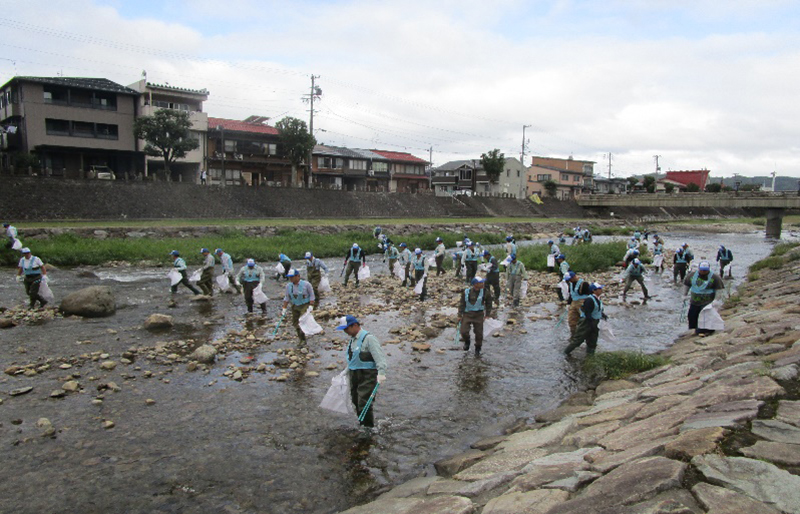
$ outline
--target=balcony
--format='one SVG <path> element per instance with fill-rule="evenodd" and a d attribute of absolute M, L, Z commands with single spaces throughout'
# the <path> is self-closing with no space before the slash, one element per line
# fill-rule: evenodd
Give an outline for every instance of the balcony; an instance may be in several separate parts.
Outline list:
<path fill-rule="evenodd" d="M 190 120 L 192 123 L 192 130 L 200 131 L 204 132 L 208 130 L 208 114 L 201 111 L 182 111 L 189 113 Z M 151 105 L 140 105 L 139 107 L 141 116 L 152 116 L 157 111 L 164 108 Z"/>

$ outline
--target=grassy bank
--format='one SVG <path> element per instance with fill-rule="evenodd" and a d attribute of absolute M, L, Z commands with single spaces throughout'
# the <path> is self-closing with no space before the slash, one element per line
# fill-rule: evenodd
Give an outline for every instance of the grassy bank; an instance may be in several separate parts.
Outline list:
<path fill-rule="evenodd" d="M 634 374 L 645 371 L 667 364 L 669 360 L 664 356 L 628 351 L 616 351 L 614 352 L 600 352 L 587 358 L 583 365 L 583 370 L 595 381 L 622 379 Z"/>
<path fill-rule="evenodd" d="M 353 231 L 324 235 L 290 229 L 281 230 L 277 235 L 263 238 L 248 237 L 234 228 L 226 232 L 207 237 L 193 238 L 179 238 L 99 239 L 79 237 L 73 234 L 63 234 L 44 239 L 27 241 L 34 254 L 46 262 L 61 266 L 96 265 L 112 261 L 134 262 L 147 261 L 170 263 L 169 251 L 177 249 L 190 265 L 201 263 L 200 248 L 205 247 L 212 251 L 219 247 L 230 253 L 235 262 L 241 262 L 248 258 L 252 258 L 259 262 L 277 262 L 278 254 L 284 253 L 294 260 L 301 260 L 306 251 L 310 251 L 320 258 L 342 258 L 353 243 L 358 243 L 368 253 L 377 253 L 377 242 L 370 233 Z M 436 247 L 435 238 L 440 235 L 448 247 L 454 246 L 456 241 L 466 236 L 485 244 L 496 244 L 504 241 L 505 233 L 477 233 L 457 234 L 433 231 L 427 234 L 414 234 L 402 240 L 394 239 L 395 245 L 405 241 L 411 250 L 418 247 L 428 251 Z M 16 266 L 19 256 L 17 252 L 1 251 L 3 265 Z"/>
<path fill-rule="evenodd" d="M 800 259 L 800 252 L 794 251 L 793 253 L 792 250 L 800 246 L 800 243 L 780 243 L 773 247 L 772 251 L 769 256 L 754 263 L 749 267 L 748 281 L 756 281 L 759 277 L 759 271 L 765 269 L 780 269 L 786 263 Z"/>
<path fill-rule="evenodd" d="M 622 241 L 611 241 L 613 242 L 584 244 L 573 246 L 562 245 L 560 248 L 572 270 L 581 273 L 586 273 L 610 268 L 623 259 L 626 252 L 626 242 Z M 518 259 L 522 261 L 528 270 L 547 271 L 547 257 L 550 248 L 545 244 L 538 244 L 519 248 Z M 651 261 L 646 248 L 642 245 L 640 258 L 645 262 Z"/>

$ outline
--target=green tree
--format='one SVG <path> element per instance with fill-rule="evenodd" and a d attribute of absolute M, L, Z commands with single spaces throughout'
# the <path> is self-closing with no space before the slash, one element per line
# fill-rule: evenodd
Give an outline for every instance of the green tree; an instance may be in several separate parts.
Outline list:
<path fill-rule="evenodd" d="M 665 186 L 665 191 L 667 194 L 671 194 L 673 193 L 675 188 L 674 184 L 670 183 L 666 183 Z"/>
<path fill-rule="evenodd" d="M 482 154 L 480 159 L 481 165 L 486 173 L 489 180 L 492 184 L 496 184 L 500 176 L 504 169 L 505 163 L 505 158 L 503 153 L 500 153 L 499 149 L 494 149 L 486 153 Z"/>
<path fill-rule="evenodd" d="M 739 191 L 760 191 L 762 185 L 758 184 L 742 184 L 739 189 Z"/>
<path fill-rule="evenodd" d="M 558 188 L 558 184 L 555 181 L 551 180 L 546 180 L 543 185 L 549 197 L 555 197 Z"/>
<path fill-rule="evenodd" d="M 163 158 L 166 177 L 171 177 L 170 166 L 175 160 L 185 157 L 188 152 L 199 147 L 199 141 L 191 137 L 190 131 L 192 123 L 188 112 L 169 109 L 160 109 L 150 116 L 143 116 L 136 119 L 134 123 L 134 133 L 136 137 L 146 142 L 144 151 L 147 155 Z"/>
<path fill-rule="evenodd" d="M 718 193 L 722 190 L 722 186 L 723 187 L 721 183 L 708 183 L 706 187 L 706 192 L 713 193 Z"/>
<path fill-rule="evenodd" d="M 40 169 L 40 161 L 38 156 L 33 153 L 24 153 L 20 152 L 15 154 L 13 158 L 13 165 L 16 173 L 19 174 L 20 172 L 26 174 L 31 170 L 36 171 Z"/>
<path fill-rule="evenodd" d="M 296 171 L 308 157 L 316 144 L 316 140 L 308 131 L 306 123 L 302 120 L 292 117 L 285 117 L 276 123 L 275 127 L 278 131 L 281 142 L 284 155 L 288 158 L 291 164 L 293 181 L 296 184 L 307 183 L 307 180 L 301 180 Z M 309 171 L 305 170 L 303 176 L 307 179 Z"/>
<path fill-rule="evenodd" d="M 691 183 L 686 186 L 687 192 L 698 192 L 700 191 L 700 187 L 696 184 L 695 183 Z"/>
<path fill-rule="evenodd" d="M 643 178 L 643 184 L 645 188 L 648 193 L 655 193 L 656 187 L 656 180 L 654 176 L 648 175 Z"/>
<path fill-rule="evenodd" d="M 637 186 L 639 182 L 638 178 L 631 176 L 632 177 L 627 177 L 628 183 L 628 190 L 631 191 Z"/>

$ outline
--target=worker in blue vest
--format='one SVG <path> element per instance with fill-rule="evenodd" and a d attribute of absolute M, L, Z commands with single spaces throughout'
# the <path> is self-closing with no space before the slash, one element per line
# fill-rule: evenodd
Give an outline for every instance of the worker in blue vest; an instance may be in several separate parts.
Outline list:
<path fill-rule="evenodd" d="M 372 334 L 361 328 L 360 322 L 355 316 L 347 315 L 344 324 L 337 326 L 336 330 L 344 331 L 350 338 L 346 350 L 351 398 L 357 415 L 361 414 L 364 410 L 377 385 L 385 383 L 387 366 L 386 359 L 378 339 Z M 360 423 L 363 427 L 374 428 L 374 417 L 373 413 L 374 397 Z"/>
<path fill-rule="evenodd" d="M 6 247 L 8 249 L 12 249 L 14 244 L 18 237 L 18 232 L 16 228 L 9 223 L 3 223 L 3 226 L 7 240 Z"/>
<path fill-rule="evenodd" d="M 517 260 L 517 254 L 511 254 L 511 261 L 506 268 L 507 277 L 506 284 L 507 288 L 506 295 L 506 301 L 508 304 L 509 298 L 512 302 L 513 307 L 518 307 L 520 302 L 522 283 L 526 278 L 526 273 L 525 266 L 522 262 Z"/>
<path fill-rule="evenodd" d="M 664 253 L 664 242 L 660 239 L 658 235 L 654 236 L 653 244 L 654 264 L 658 264 L 655 267 L 657 273 L 663 272 L 665 266 L 664 261 L 665 256 Z"/>
<path fill-rule="evenodd" d="M 555 263 L 555 259 L 561 252 L 559 246 L 552 240 L 547 240 L 547 244 L 549 248 L 548 257 L 548 261 L 550 256 L 552 256 L 553 263 Z M 555 267 L 553 266 L 548 266 L 548 271 L 554 271 Z"/>
<path fill-rule="evenodd" d="M 187 274 L 187 266 L 185 261 L 177 250 L 169 252 L 173 259 L 173 266 L 181 275 L 181 281 L 171 287 L 171 292 L 176 294 L 179 285 L 181 284 L 188 288 L 196 295 L 202 294 L 201 291 L 196 288 L 189 282 Z"/>
<path fill-rule="evenodd" d="M 650 299 L 646 285 L 644 283 L 644 276 L 647 272 L 646 268 L 638 258 L 635 258 L 623 273 L 623 277 L 625 280 L 625 284 L 622 295 L 623 301 L 626 301 L 627 292 L 634 281 L 638 282 L 641 286 L 645 301 Z"/>
<path fill-rule="evenodd" d="M 493 296 L 495 301 L 495 305 L 499 306 L 500 297 L 501 293 L 500 288 L 500 271 L 499 264 L 496 257 L 493 256 L 489 250 L 484 250 L 483 256 L 488 266 L 486 273 L 486 284 L 493 289 Z"/>
<path fill-rule="evenodd" d="M 570 270 L 570 266 L 566 259 L 565 255 L 563 253 L 556 256 L 556 262 L 558 269 L 559 274 L 562 278 Z"/>
<path fill-rule="evenodd" d="M 354 273 L 355 275 L 355 280 L 356 288 L 359 284 L 358 272 L 360 268 L 366 265 L 366 259 L 365 252 L 361 249 L 357 243 L 354 243 L 347 253 L 344 260 L 344 266 L 346 266 L 346 271 L 344 285 L 346 286 L 349 280 L 350 275 Z"/>
<path fill-rule="evenodd" d="M 591 295 L 590 288 L 590 283 L 578 277 L 577 273 L 570 271 L 563 277 L 569 287 L 568 310 L 567 320 L 570 331 L 570 335 L 574 334 L 580 318 L 580 312 L 583 305 L 583 301 Z"/>
<path fill-rule="evenodd" d="M 255 263 L 254 259 L 247 259 L 245 265 L 241 267 L 237 274 L 235 282 L 241 284 L 244 293 L 244 297 L 248 313 L 252 313 L 254 303 L 253 292 L 259 285 L 264 283 L 266 278 L 263 268 Z M 266 313 L 266 303 L 260 303 L 262 313 Z"/>
<path fill-rule="evenodd" d="M 633 236 L 633 240 L 634 238 L 637 242 L 641 242 L 642 233 L 638 230 L 635 230 Z"/>
<path fill-rule="evenodd" d="M 632 236 L 630 240 L 628 241 L 627 246 L 628 249 L 638 249 L 639 247 L 639 242 L 635 236 Z"/>
<path fill-rule="evenodd" d="M 517 245 L 513 236 L 507 234 L 505 248 L 507 257 L 513 254 L 517 254 Z"/>
<path fill-rule="evenodd" d="M 385 255 L 389 260 L 388 267 L 390 276 L 394 274 L 395 270 L 395 266 L 398 260 L 400 253 L 397 248 L 392 242 L 388 243 L 388 248 Z"/>
<path fill-rule="evenodd" d="M 458 312 L 460 327 L 460 333 L 462 338 L 464 351 L 468 351 L 470 347 L 470 329 L 471 327 L 475 337 L 475 354 L 480 355 L 483 340 L 484 322 L 485 318 L 491 316 L 492 301 L 493 301 L 491 289 L 485 288 L 485 280 L 479 277 L 474 277 L 471 281 L 471 286 L 464 289 L 460 297 Z"/>
<path fill-rule="evenodd" d="M 444 260 L 446 252 L 446 248 L 441 237 L 437 237 L 436 240 L 437 245 L 435 251 L 436 275 L 437 277 L 445 272 L 443 265 Z"/>
<path fill-rule="evenodd" d="M 710 273 L 710 264 L 706 261 L 702 261 L 699 266 L 697 271 L 687 276 L 683 283 L 684 287 L 684 296 L 691 294 L 689 300 L 689 307 L 687 315 L 689 329 L 694 329 L 696 334 L 702 334 L 713 333 L 713 330 L 698 329 L 698 321 L 699 315 L 703 308 L 710 304 L 714 301 L 717 290 L 724 289 L 724 283 L 722 279 L 719 275 Z"/>
<path fill-rule="evenodd" d="M 407 283 L 413 283 L 413 278 L 411 275 L 411 262 L 412 256 L 410 250 L 408 250 L 406 242 L 401 242 L 400 246 L 402 249 L 399 254 L 398 262 L 401 267 L 404 271 L 404 279 L 401 285 L 403 287 L 405 287 Z"/>
<path fill-rule="evenodd" d="M 308 251 L 305 254 L 307 278 L 311 284 L 313 289 L 315 298 L 319 301 L 320 297 L 319 290 L 319 285 L 322 279 L 323 271 L 328 274 L 328 269 L 323 261 L 315 257 L 312 252 Z"/>
<path fill-rule="evenodd" d="M 479 254 L 475 248 L 475 243 L 471 241 L 467 244 L 467 248 L 464 252 L 462 259 L 466 269 L 466 279 L 467 283 L 471 283 L 472 278 L 476 277 L 477 271 Z"/>
<path fill-rule="evenodd" d="M 679 275 L 682 282 L 685 279 L 689 264 L 693 257 L 687 249 L 688 245 L 684 244 L 684 245 L 676 249 L 673 258 L 673 282 L 677 283 Z"/>
<path fill-rule="evenodd" d="M 587 228 L 583 230 L 583 235 L 582 240 L 583 238 L 583 243 L 588 244 L 592 242 L 592 236 L 591 231 Z"/>
<path fill-rule="evenodd" d="M 413 267 L 414 275 L 411 281 L 411 285 L 412 287 L 416 286 L 418 282 L 422 281 L 422 291 L 419 297 L 419 301 L 424 301 L 427 293 L 427 280 L 428 264 L 425 256 L 420 248 L 416 248 L 414 252 L 414 256 L 412 257 L 411 264 Z"/>
<path fill-rule="evenodd" d="M 19 252 L 23 255 L 18 262 L 17 279 L 22 281 L 29 299 L 30 309 L 34 309 L 36 302 L 40 302 L 40 308 L 42 308 L 48 303 L 39 293 L 41 282 L 46 279 L 47 270 L 45 265 L 39 257 L 33 256 L 29 248 L 25 247 Z"/>
<path fill-rule="evenodd" d="M 313 288 L 309 282 L 301 279 L 299 271 L 295 269 L 291 269 L 287 275 L 290 281 L 286 286 L 286 290 L 283 302 L 283 306 L 282 317 L 287 313 L 287 308 L 291 303 L 292 322 L 296 330 L 298 337 L 302 343 L 305 343 L 306 337 L 299 324 L 300 317 L 310 308 L 313 309 L 316 299 Z"/>
<path fill-rule="evenodd" d="M 214 257 L 207 248 L 203 248 L 199 251 L 203 257 L 203 265 L 201 269 L 201 277 L 197 284 L 197 285 L 206 296 L 213 296 L 213 283 L 215 266 L 216 262 Z"/>
<path fill-rule="evenodd" d="M 224 252 L 220 247 L 215 250 L 215 255 L 220 259 L 222 270 L 221 275 L 227 276 L 230 286 L 236 290 L 237 294 L 241 294 L 241 286 L 236 281 L 232 258 L 228 253 Z"/>
<path fill-rule="evenodd" d="M 597 283 L 592 283 L 589 288 L 591 293 L 588 298 L 584 300 L 580 313 L 580 317 L 577 328 L 564 352 L 568 357 L 573 350 L 577 348 L 585 342 L 587 347 L 587 355 L 594 355 L 599 334 L 599 323 L 601 319 L 608 319 L 604 312 L 604 307 L 600 296 L 603 290 L 603 286 Z"/>
<path fill-rule="evenodd" d="M 279 257 L 279 263 L 283 269 L 283 273 L 277 272 L 274 279 L 278 280 L 282 277 L 288 280 L 288 273 L 291 268 L 292 264 L 291 259 L 286 255 L 280 252 Z"/>
<path fill-rule="evenodd" d="M 718 250 L 716 260 L 719 264 L 720 268 L 719 276 L 724 276 L 725 267 L 731 263 L 733 259 L 733 255 L 731 250 L 726 248 L 722 244 Z"/>
<path fill-rule="evenodd" d="M 624 265 L 626 267 L 635 259 L 639 257 L 640 253 L 641 252 L 637 249 L 628 249 L 623 259 Z"/>
<path fill-rule="evenodd" d="M 463 243 L 460 241 L 456 241 L 456 248 L 452 256 L 453 262 L 453 266 L 455 269 L 455 277 L 461 277 L 462 273 L 461 273 L 463 253 L 462 247 Z"/>

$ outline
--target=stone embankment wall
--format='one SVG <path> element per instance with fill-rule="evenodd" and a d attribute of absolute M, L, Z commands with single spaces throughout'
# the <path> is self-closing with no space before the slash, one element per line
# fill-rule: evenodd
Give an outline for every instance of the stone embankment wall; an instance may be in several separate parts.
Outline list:
<path fill-rule="evenodd" d="M 536 423 L 512 434 L 477 441 L 468 452 L 435 463 L 439 476 L 417 478 L 389 491 L 370 504 L 347 510 L 347 514 L 385 513 L 488 514 L 585 514 L 800 513 L 800 405 L 797 380 L 800 355 L 800 247 L 782 257 L 782 268 L 758 270 L 759 277 L 745 285 L 721 312 L 727 329 L 705 338 L 689 335 L 682 337 L 665 353 L 672 361 L 667 365 L 622 380 L 601 382 L 595 389 L 575 394 L 557 409 L 536 416 Z"/>

